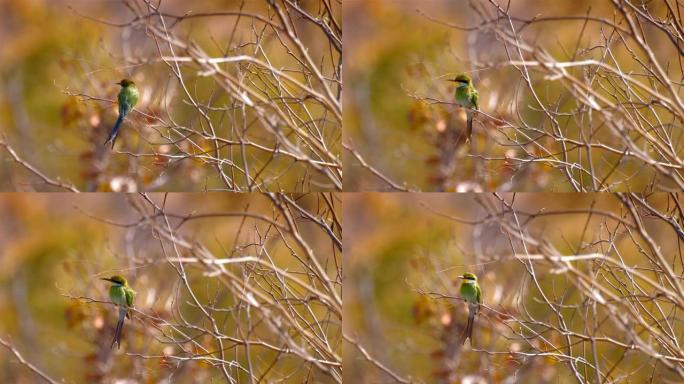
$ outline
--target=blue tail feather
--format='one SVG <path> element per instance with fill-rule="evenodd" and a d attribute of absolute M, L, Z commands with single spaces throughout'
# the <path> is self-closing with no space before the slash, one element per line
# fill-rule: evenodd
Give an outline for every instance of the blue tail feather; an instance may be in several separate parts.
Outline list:
<path fill-rule="evenodd" d="M 113 148 L 119 130 L 122 123 L 123 123 L 124 115 L 120 114 L 109 136 L 105 142 L 104 145 L 106 146 L 110 141 L 111 143 L 111 147 Z"/>

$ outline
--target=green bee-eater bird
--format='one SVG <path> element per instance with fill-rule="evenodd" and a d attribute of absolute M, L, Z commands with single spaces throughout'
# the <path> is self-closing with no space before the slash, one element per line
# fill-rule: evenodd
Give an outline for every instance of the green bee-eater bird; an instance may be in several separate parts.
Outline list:
<path fill-rule="evenodd" d="M 465 273 L 461 276 L 459 278 L 463 279 L 460 288 L 460 295 L 468 304 L 469 313 L 467 325 L 462 340 L 462 344 L 464 344 L 466 339 L 470 338 L 472 346 L 472 334 L 475 317 L 482 302 L 482 296 L 481 289 L 477 282 L 477 277 L 471 273 Z"/>
<path fill-rule="evenodd" d="M 472 80 L 467 74 L 460 74 L 449 81 L 457 83 L 455 93 L 455 102 L 466 109 L 467 123 L 466 139 L 470 142 L 472 133 L 473 110 L 478 110 L 478 105 L 479 95 L 478 91 L 474 88 Z"/>
<path fill-rule="evenodd" d="M 119 307 L 119 315 L 116 330 L 111 346 L 112 348 L 116 342 L 118 348 L 120 348 L 120 343 L 124 321 L 126 317 L 130 318 L 129 308 L 133 307 L 133 303 L 136 295 L 136 293 L 128 284 L 127 280 L 123 277 L 118 275 L 115 275 L 109 278 L 100 278 L 103 280 L 111 282 L 112 284 L 109 291 L 110 300 Z"/>
<path fill-rule="evenodd" d="M 121 125 L 125 117 L 133 108 L 137 104 L 139 97 L 139 92 L 134 82 L 128 79 L 124 79 L 115 84 L 121 85 L 121 89 L 118 95 L 119 112 L 119 116 L 109 136 L 104 144 L 105 146 L 110 142 L 113 149 L 113 147 Z"/>

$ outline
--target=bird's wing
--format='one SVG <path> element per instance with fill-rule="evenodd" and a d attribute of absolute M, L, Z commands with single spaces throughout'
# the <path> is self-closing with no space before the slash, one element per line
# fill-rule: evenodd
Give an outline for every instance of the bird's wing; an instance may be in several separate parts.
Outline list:
<path fill-rule="evenodd" d="M 126 292 L 126 298 L 127 306 L 129 307 L 133 307 L 133 303 L 136 295 L 136 292 L 135 291 L 131 289 L 127 289 Z"/>
<path fill-rule="evenodd" d="M 130 93 L 125 90 L 123 90 L 118 94 L 119 114 L 121 116 L 125 116 L 129 113 L 132 108 L 133 104 L 134 104 L 132 99 Z"/>
<path fill-rule="evenodd" d="M 474 105 L 474 109 L 478 110 L 479 108 L 479 93 L 477 90 L 473 89 L 472 96 L 472 102 Z"/>
<path fill-rule="evenodd" d="M 477 303 L 481 304 L 482 302 L 481 288 L 479 286 L 477 287 L 476 288 L 476 295 Z"/>

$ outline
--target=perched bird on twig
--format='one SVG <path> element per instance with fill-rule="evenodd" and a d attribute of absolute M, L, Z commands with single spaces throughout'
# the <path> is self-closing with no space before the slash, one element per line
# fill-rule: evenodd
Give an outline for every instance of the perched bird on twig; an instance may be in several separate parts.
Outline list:
<path fill-rule="evenodd" d="M 111 282 L 112 284 L 109 291 L 109 296 L 111 301 L 119 307 L 119 315 L 116 329 L 111 346 L 112 348 L 116 342 L 118 348 L 120 348 L 120 343 L 124 322 L 126 317 L 130 318 L 129 308 L 132 308 L 136 293 L 128 284 L 127 280 L 123 276 L 115 275 L 109 278 L 100 278 L 103 280 Z"/>
<path fill-rule="evenodd" d="M 117 135 L 125 117 L 133 108 L 137 104 L 139 97 L 139 92 L 134 82 L 128 79 L 124 79 L 115 84 L 121 85 L 121 89 L 118 95 L 119 112 L 119 116 L 109 136 L 104 144 L 106 146 L 110 141 L 113 149 Z"/>
<path fill-rule="evenodd" d="M 468 305 L 469 312 L 467 325 L 462 340 L 462 344 L 464 344 L 466 339 L 470 339 L 472 344 L 472 334 L 474 322 L 480 305 L 482 302 L 482 295 L 480 286 L 478 285 L 477 278 L 473 273 L 465 273 L 458 278 L 463 279 L 459 292 Z"/>
<path fill-rule="evenodd" d="M 474 110 L 478 110 L 478 105 L 479 95 L 478 91 L 474 88 L 472 80 L 467 74 L 460 74 L 449 81 L 457 83 L 455 93 L 455 102 L 466 109 L 467 123 L 466 140 L 471 141 Z"/>

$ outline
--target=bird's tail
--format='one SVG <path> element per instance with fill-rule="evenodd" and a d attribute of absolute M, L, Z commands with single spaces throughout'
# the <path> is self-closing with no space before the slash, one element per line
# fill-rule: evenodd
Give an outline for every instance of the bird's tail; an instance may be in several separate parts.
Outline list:
<path fill-rule="evenodd" d="M 104 146 L 105 146 L 110 142 L 111 142 L 111 146 L 113 149 L 115 142 L 116 138 L 121 125 L 123 123 L 124 115 L 120 114 L 109 136 L 105 142 L 104 141 Z"/>
<path fill-rule="evenodd" d="M 113 340 L 112 341 L 110 348 L 114 346 L 114 344 L 117 344 L 117 349 L 120 349 L 120 344 L 123 327 L 125 319 L 127 315 L 128 311 L 126 308 L 120 308 L 119 311 L 119 317 Z"/>
<path fill-rule="evenodd" d="M 467 124 L 466 139 L 467 141 L 472 143 L 472 136 L 473 116 L 473 112 L 469 110 L 466 111 L 467 120 Z"/>
<path fill-rule="evenodd" d="M 470 343 L 472 347 L 472 336 L 473 328 L 475 317 L 477 313 L 477 307 L 473 307 L 475 308 L 469 306 L 469 314 L 467 323 L 465 331 L 462 340 L 462 345 L 465 344 L 466 339 L 470 339 Z"/>

